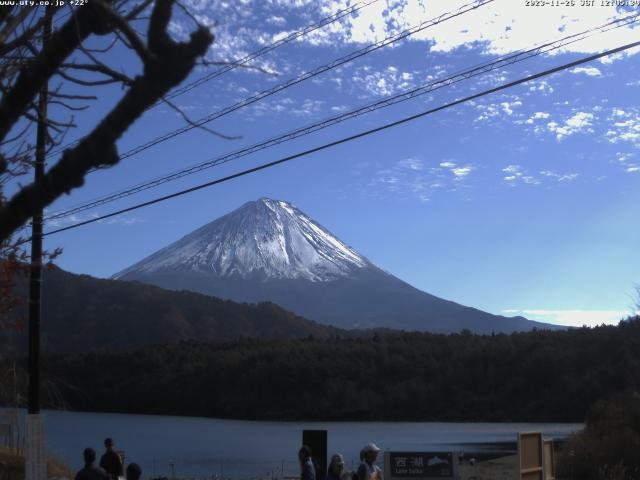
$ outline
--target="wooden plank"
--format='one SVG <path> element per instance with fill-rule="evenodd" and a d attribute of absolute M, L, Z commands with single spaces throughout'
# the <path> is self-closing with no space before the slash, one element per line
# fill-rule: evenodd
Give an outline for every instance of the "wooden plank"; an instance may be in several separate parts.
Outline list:
<path fill-rule="evenodd" d="M 518 436 L 519 479 L 524 480 L 544 480 L 544 452 L 542 432 L 520 432 Z"/>
<path fill-rule="evenodd" d="M 544 439 L 544 466 L 545 480 L 555 480 L 556 478 L 555 459 L 553 439 Z"/>

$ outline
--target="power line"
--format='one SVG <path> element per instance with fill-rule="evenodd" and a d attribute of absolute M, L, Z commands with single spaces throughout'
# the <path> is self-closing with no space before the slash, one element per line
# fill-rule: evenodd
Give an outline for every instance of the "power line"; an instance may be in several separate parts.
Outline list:
<path fill-rule="evenodd" d="M 399 41 L 425 29 L 456 17 L 490 3 L 496 0 L 474 0 L 456 9 L 445 13 L 437 17 L 422 22 L 418 25 L 405 30 L 341 57 L 328 64 L 322 65 L 291 79 L 243 100 L 198 120 L 193 124 L 187 125 L 137 146 L 120 155 L 121 160 L 128 158 L 156 145 L 247 106 L 320 74 L 338 67 L 379 49 Z M 99 170 L 93 169 L 89 173 Z M 54 218 L 49 215 L 49 219 Z"/>
<path fill-rule="evenodd" d="M 323 19 L 319 22 L 306 27 L 290 34 L 284 38 L 270 44 L 250 54 L 199 79 L 181 87 L 175 90 L 164 98 L 171 99 L 183 94 L 217 77 L 251 61 L 277 48 L 334 22 L 360 10 L 379 0 L 370 0 L 366 2 L 358 2 L 351 7 L 337 12 L 330 16 Z"/>
<path fill-rule="evenodd" d="M 297 129 L 250 146 L 200 163 L 128 188 L 52 214 L 47 217 L 48 221 L 65 217 L 88 210 L 183 177 L 248 155 L 315 132 L 350 119 L 393 105 L 410 100 L 419 96 L 489 72 L 561 48 L 590 37 L 598 33 L 602 33 L 631 24 L 640 18 L 640 13 L 620 19 L 528 49 L 517 52 L 458 72 L 450 76 L 382 99 L 313 124 Z"/>
<path fill-rule="evenodd" d="M 220 156 L 181 170 L 129 188 L 53 214 L 47 217 L 48 220 L 64 217 L 90 209 L 160 185 L 209 168 L 222 164 L 311 133 L 376 110 L 412 99 L 418 96 L 491 71 L 500 68 L 558 49 L 592 36 L 594 31 L 604 32 L 627 25 L 636 21 L 640 15 L 636 15 L 621 19 L 551 42 L 523 51 L 462 71 L 444 79 L 429 83 L 383 99 L 308 126 L 303 127 L 231 153 Z M 604 28 L 611 25 L 615 25 L 608 29 Z"/>
<path fill-rule="evenodd" d="M 465 97 L 402 119 L 328 143 L 264 164 L 224 177 L 148 201 L 73 225 L 57 229 L 43 234 L 46 236 L 80 227 L 92 223 L 158 203 L 225 182 L 282 164 L 290 161 L 299 158 L 388 129 L 479 98 L 494 93 L 574 67 L 596 60 L 600 58 L 640 46 L 640 40 L 596 54 L 518 79 L 473 95 Z"/>
<path fill-rule="evenodd" d="M 233 112 L 264 99 L 302 82 L 343 65 L 386 46 L 395 43 L 416 33 L 493 2 L 494 0 L 474 0 L 455 11 L 451 11 L 429 20 L 422 22 L 418 25 L 352 52 L 329 63 L 303 73 L 285 82 L 251 96 L 200 119 L 190 124 L 155 138 L 120 155 L 121 160 L 131 157 L 160 143 L 164 142 L 184 133 L 204 125 Z"/>
<path fill-rule="evenodd" d="M 379 1 L 380 0 L 368 0 L 366 1 L 358 2 L 348 8 L 339 11 L 316 22 L 291 33 L 285 37 L 261 48 L 212 72 L 190 83 L 178 88 L 164 97 L 169 100 L 188 92 L 199 86 L 235 69 L 241 67 L 258 58 L 274 50 L 314 31 L 322 28 Z M 82 137 L 50 152 L 47 156 L 48 158 L 80 143 L 82 140 Z M 146 109 L 145 111 L 152 109 L 163 103 L 162 99 Z"/>

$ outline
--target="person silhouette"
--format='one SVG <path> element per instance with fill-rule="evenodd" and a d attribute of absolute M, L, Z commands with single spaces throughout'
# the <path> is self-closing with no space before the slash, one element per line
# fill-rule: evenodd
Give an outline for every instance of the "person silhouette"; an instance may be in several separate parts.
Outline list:
<path fill-rule="evenodd" d="M 109 478 L 106 472 L 101 468 L 94 465 L 96 454 L 94 449 L 89 447 L 84 449 L 83 454 L 85 466 L 76 473 L 75 480 L 108 480 Z"/>
<path fill-rule="evenodd" d="M 107 473 L 112 480 L 117 480 L 123 476 L 123 466 L 121 458 L 114 450 L 114 441 L 110 438 L 106 438 L 103 443 L 107 451 L 101 456 L 100 465 Z"/>

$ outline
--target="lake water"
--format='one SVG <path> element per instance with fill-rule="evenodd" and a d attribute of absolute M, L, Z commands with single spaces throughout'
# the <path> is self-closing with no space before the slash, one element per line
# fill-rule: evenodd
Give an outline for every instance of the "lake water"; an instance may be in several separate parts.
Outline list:
<path fill-rule="evenodd" d="M 187 417 L 44 411 L 48 451 L 75 469 L 81 468 L 83 448 L 91 446 L 101 455 L 103 438 L 109 436 L 115 439 L 116 449 L 126 451 L 126 462 L 135 462 L 141 465 L 144 478 L 163 476 L 172 477 L 172 469 L 177 477 L 223 477 L 240 478 L 293 476 L 299 474 L 295 456 L 301 443 L 302 429 L 327 429 L 329 454 L 340 452 L 345 456 L 348 468 L 357 468 L 359 451 L 366 443 L 373 442 L 384 450 L 417 451 L 462 451 L 468 454 L 496 450 L 515 451 L 516 434 L 520 431 L 542 431 L 547 438 L 561 439 L 581 428 L 582 424 L 480 423 L 374 422 L 280 422 L 227 420 Z"/>

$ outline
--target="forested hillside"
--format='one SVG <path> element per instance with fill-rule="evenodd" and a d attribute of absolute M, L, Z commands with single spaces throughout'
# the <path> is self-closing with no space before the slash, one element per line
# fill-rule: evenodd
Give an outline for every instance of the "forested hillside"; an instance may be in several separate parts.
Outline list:
<path fill-rule="evenodd" d="M 287 339 L 304 337 L 311 335 L 322 338 L 345 332 L 307 320 L 272 303 L 244 304 L 186 291 L 170 291 L 154 286 L 133 282 L 100 279 L 85 275 L 78 275 L 55 268 L 45 272 L 42 305 L 42 342 L 44 351 L 51 353 L 88 351 L 95 348 L 119 350 L 153 344 L 177 342 L 182 340 L 225 341 L 246 337 Z M 27 329 L 0 328 L 0 352 L 13 354 L 27 352 Z M 24 297 L 23 307 L 16 312 L 17 316 L 26 316 L 27 285 L 25 278 L 17 287 L 18 293 Z"/>
<path fill-rule="evenodd" d="M 379 333 L 370 338 L 340 338 L 293 340 L 265 340 L 249 339 L 223 344 L 185 342 L 173 345 L 153 346 L 127 352 L 99 352 L 49 357 L 45 360 L 46 375 L 71 408 L 87 410 L 265 419 L 350 419 L 540 421 L 582 421 L 590 404 L 618 392 L 640 388 L 640 320 L 636 318 L 616 326 L 480 336 L 465 332 L 448 336 L 422 333 Z"/>

